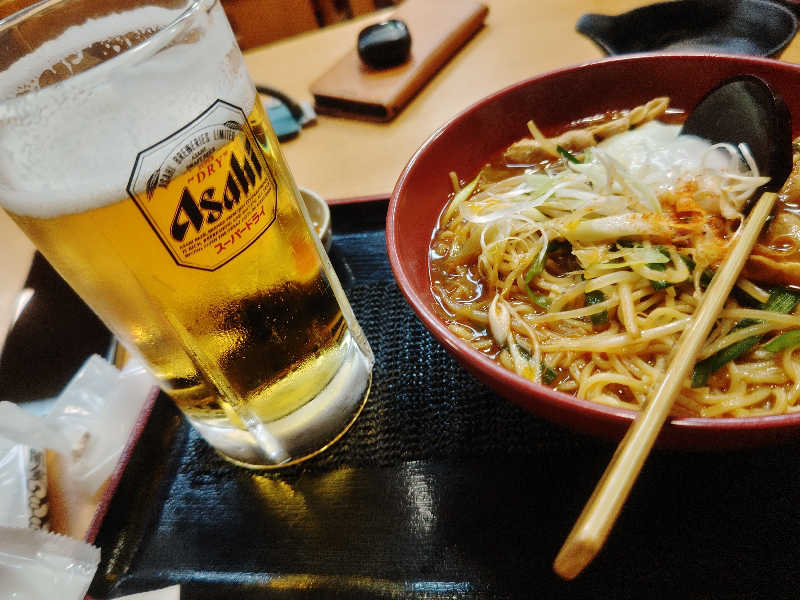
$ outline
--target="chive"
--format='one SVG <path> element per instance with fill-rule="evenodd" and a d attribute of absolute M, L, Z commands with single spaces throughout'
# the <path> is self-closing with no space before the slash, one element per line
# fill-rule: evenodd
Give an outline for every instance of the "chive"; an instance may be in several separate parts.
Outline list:
<path fill-rule="evenodd" d="M 532 263 L 527 271 L 524 276 L 524 280 L 526 284 L 530 283 L 534 276 L 538 275 L 542 272 L 543 268 L 537 259 Z"/>
<path fill-rule="evenodd" d="M 705 386 L 710 375 L 714 373 L 727 363 L 737 359 L 749 351 L 759 340 L 759 336 L 751 336 L 721 350 L 709 357 L 696 363 L 693 373 L 691 386 L 694 388 Z"/>
<path fill-rule="evenodd" d="M 673 285 L 673 284 L 666 281 L 660 280 L 650 280 L 653 290 L 658 291 L 662 290 Z M 646 266 L 651 269 L 657 271 L 662 272 L 666 272 L 666 265 L 662 263 L 648 263 Z M 660 246 L 658 250 L 661 250 Z"/>
<path fill-rule="evenodd" d="M 524 283 L 524 289 L 529 299 L 535 304 L 546 310 L 549 309 L 551 303 L 551 299 L 547 296 L 542 295 L 534 293 L 530 288 L 526 280 Z"/>
<path fill-rule="evenodd" d="M 787 314 L 793 311 L 800 300 L 800 295 L 797 294 L 783 288 L 776 288 L 770 293 L 770 297 L 764 305 L 762 309 L 769 311 Z"/>
<path fill-rule="evenodd" d="M 547 255 L 554 246 L 554 242 L 549 242 L 544 254 L 538 255 L 531 264 L 524 276 L 524 289 L 531 302 L 545 309 L 548 309 L 551 301 L 548 297 L 534 293 L 529 286 L 530 281 L 536 276 L 542 273 Z M 539 258 L 541 255 L 541 261 Z"/>
<path fill-rule="evenodd" d="M 706 361 L 709 359 L 705 359 L 696 363 L 693 370 L 691 382 L 691 388 L 698 388 L 706 386 L 709 378 L 712 373 L 712 365 Z"/>
<path fill-rule="evenodd" d="M 674 285 L 673 283 L 662 280 L 650 280 L 651 286 L 654 291 L 660 291 L 665 289 Z"/>
<path fill-rule="evenodd" d="M 544 263 L 546 258 L 547 252 L 545 252 L 544 255 L 537 255 L 537 257 L 531 264 L 524 276 L 524 280 L 526 284 L 530 282 L 534 277 L 542 273 L 544 267 Z"/>
<path fill-rule="evenodd" d="M 606 300 L 604 293 L 600 290 L 594 290 L 596 291 L 589 292 L 585 294 L 585 304 L 589 306 L 597 304 Z M 590 315 L 591 322 L 595 325 L 602 325 L 608 323 L 609 318 L 607 310 L 603 310 L 603 311 Z"/>
<path fill-rule="evenodd" d="M 661 280 L 651 280 L 651 286 L 656 292 L 672 286 L 674 284 Z M 665 263 L 649 263 L 645 266 L 653 270 L 661 272 L 665 272 L 667 267 Z M 658 246 L 657 249 L 661 254 L 670 259 L 670 253 L 664 246 Z"/>
<path fill-rule="evenodd" d="M 658 291 L 665 289 L 675 284 L 660 280 L 650 280 L 653 290 Z M 694 271 L 696 264 L 691 258 L 679 253 L 680 257 L 690 272 Z M 649 263 L 645 266 L 655 271 L 666 272 L 666 264 L 662 263 Z M 701 277 L 701 285 L 707 286 L 713 275 L 712 271 L 707 270 Z M 664 246 L 657 246 L 658 251 L 666 257 L 670 259 L 670 253 Z M 631 247 L 630 245 L 626 246 L 622 247 Z"/>
<path fill-rule="evenodd" d="M 557 151 L 563 156 L 570 162 L 577 164 L 581 164 L 583 162 L 567 150 L 561 146 L 557 144 Z"/>
<path fill-rule="evenodd" d="M 735 329 L 741 329 L 759 323 L 759 321 L 754 319 L 750 319 L 748 318 L 740 321 L 732 328 Z"/>
<path fill-rule="evenodd" d="M 702 272 L 700 279 L 700 283 L 701 287 L 708 287 L 710 284 L 716 271 L 707 268 Z"/>
<path fill-rule="evenodd" d="M 528 283 L 536 276 L 542 273 L 547 256 L 550 252 L 561 249 L 565 246 L 571 249 L 571 245 L 567 242 L 562 240 L 553 240 L 548 243 L 546 250 L 539 261 L 539 254 L 531 264 L 524 276 L 524 281 Z"/>
<path fill-rule="evenodd" d="M 648 263 L 646 266 L 651 269 L 656 270 L 662 272 L 666 271 L 666 263 Z M 655 248 L 658 252 L 668 259 L 672 258 L 671 257 L 669 250 L 664 247 L 659 245 Z"/>
<path fill-rule="evenodd" d="M 545 384 L 549 385 L 553 383 L 557 379 L 558 375 L 557 371 L 542 361 L 541 364 L 542 379 Z"/>
<path fill-rule="evenodd" d="M 779 352 L 786 349 L 792 348 L 800 344 L 800 329 L 796 329 L 785 332 L 774 338 L 764 346 L 764 349 L 773 352 Z"/>
<path fill-rule="evenodd" d="M 659 291 L 665 289 L 674 285 L 674 284 L 664 281 L 659 281 L 651 280 L 651 286 L 655 291 Z M 691 273 L 695 267 L 695 262 L 689 257 L 679 253 L 680 257 Z M 655 264 L 648 264 L 649 267 L 659 271 L 664 271 L 665 267 L 663 264 L 657 263 Z M 659 250 L 664 253 L 663 249 L 659 246 Z"/>
<path fill-rule="evenodd" d="M 771 293 L 763 308 L 766 310 L 783 313 L 788 313 L 792 312 L 800 300 L 800 296 L 783 288 L 778 288 Z M 784 333 L 778 336 L 765 345 L 765 349 L 775 352 L 797 345 L 800 341 L 800 330 L 793 330 Z"/>
<path fill-rule="evenodd" d="M 459 205 L 464 201 L 471 196 L 477 185 L 480 176 L 476 176 L 472 181 L 458 191 L 455 195 L 440 218 L 440 224 L 443 226 L 449 222 Z"/>
<path fill-rule="evenodd" d="M 695 364 L 692 380 L 692 388 L 705 386 L 710 375 L 729 362 L 735 360 L 747 352 L 761 340 L 760 336 L 751 336 L 717 352 L 713 355 Z M 788 313 L 792 312 L 800 300 L 800 295 L 779 287 L 772 290 L 767 302 L 763 304 L 762 309 L 773 312 Z M 740 329 L 760 322 L 752 319 L 743 319 L 735 325 L 734 329 Z M 778 341 L 783 335 L 769 343 Z"/>

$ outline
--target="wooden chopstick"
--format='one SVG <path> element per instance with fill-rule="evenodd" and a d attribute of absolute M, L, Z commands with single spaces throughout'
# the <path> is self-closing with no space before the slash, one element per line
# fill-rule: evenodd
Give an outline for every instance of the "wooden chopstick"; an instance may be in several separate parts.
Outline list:
<path fill-rule="evenodd" d="M 684 331 L 672 356 L 672 363 L 659 388 L 638 414 L 617 448 L 607 468 L 555 559 L 553 568 L 562 578 L 571 579 L 578 575 L 601 549 L 671 409 L 674 402 L 695 362 L 696 355 L 707 337 L 754 245 L 777 197 L 775 193 L 767 192 L 762 195 L 752 210 L 745 224 L 741 227 L 728 255 L 713 278 L 694 314 L 694 319 Z"/>

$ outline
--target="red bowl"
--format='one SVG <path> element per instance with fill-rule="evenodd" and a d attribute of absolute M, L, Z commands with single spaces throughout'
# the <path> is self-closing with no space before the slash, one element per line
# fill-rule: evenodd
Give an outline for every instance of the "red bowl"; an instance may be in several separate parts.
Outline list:
<path fill-rule="evenodd" d="M 593 403 L 533 383 L 509 371 L 473 349 L 450 331 L 436 314 L 429 272 L 429 247 L 436 222 L 452 190 L 448 172 L 455 171 L 461 179 L 470 180 L 492 155 L 528 134 L 526 123 L 532 117 L 545 133 L 579 118 L 614 109 L 633 107 L 657 96 L 670 96 L 672 107 L 690 110 L 705 93 L 726 78 L 746 72 L 763 78 L 782 96 L 794 117 L 794 137 L 800 125 L 800 66 L 767 59 L 725 55 L 630 55 L 577 65 L 540 75 L 506 88 L 474 104 L 434 132 L 409 161 L 398 180 L 389 204 L 386 233 L 389 259 L 397 281 L 409 304 L 438 341 L 469 371 L 497 393 L 540 416 L 584 432 L 619 440 L 631 422 L 635 412 Z M 675 418 L 667 422 L 657 443 L 666 447 L 703 449 L 753 446 L 800 437 L 800 412 L 786 415 L 744 418 Z"/>

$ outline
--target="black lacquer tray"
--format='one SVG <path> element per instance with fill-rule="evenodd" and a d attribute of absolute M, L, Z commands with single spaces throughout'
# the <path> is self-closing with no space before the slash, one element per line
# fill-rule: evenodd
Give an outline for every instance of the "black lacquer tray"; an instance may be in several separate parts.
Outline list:
<path fill-rule="evenodd" d="M 488 391 L 455 363 L 418 322 L 395 285 L 386 259 L 383 229 L 387 202 L 332 206 L 334 234 L 332 257 L 377 357 L 373 389 L 364 412 L 349 433 L 325 454 L 296 467 L 277 472 L 255 473 L 229 465 L 209 449 L 164 396 L 159 398 L 126 468 L 95 541 L 102 549 L 102 562 L 89 593 L 95 598 L 108 598 L 180 583 L 182 599 L 385 598 L 795 598 L 800 585 L 797 542 L 800 538 L 800 480 L 796 469 L 800 444 L 725 453 L 656 452 L 648 462 L 604 551 L 575 582 L 564 582 L 551 572 L 552 560 L 614 450 L 611 444 L 576 434 L 536 418 Z"/>

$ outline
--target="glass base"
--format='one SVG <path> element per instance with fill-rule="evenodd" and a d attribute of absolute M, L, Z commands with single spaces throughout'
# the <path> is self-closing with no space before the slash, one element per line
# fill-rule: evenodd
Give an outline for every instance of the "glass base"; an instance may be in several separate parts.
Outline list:
<path fill-rule="evenodd" d="M 351 338 L 344 361 L 331 381 L 311 400 L 297 410 L 283 417 L 247 430 L 237 427 L 225 418 L 214 421 L 203 421 L 186 416 L 189 421 L 209 443 L 226 459 L 240 466 L 253 469 L 270 469 L 290 466 L 314 456 L 327 448 L 343 435 L 359 415 L 366 401 L 371 383 L 371 361 L 363 352 L 355 340 Z"/>

